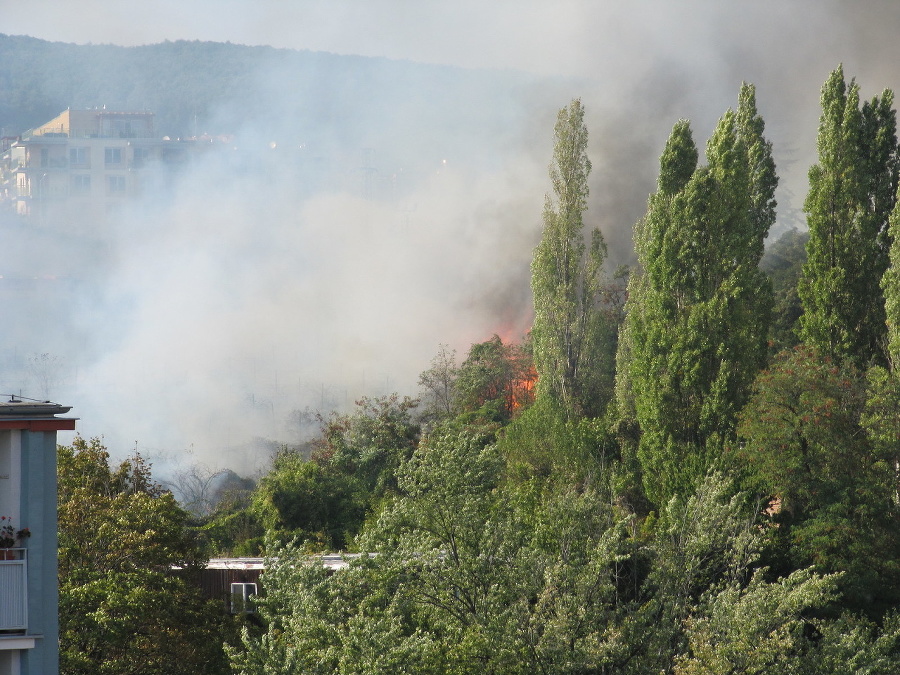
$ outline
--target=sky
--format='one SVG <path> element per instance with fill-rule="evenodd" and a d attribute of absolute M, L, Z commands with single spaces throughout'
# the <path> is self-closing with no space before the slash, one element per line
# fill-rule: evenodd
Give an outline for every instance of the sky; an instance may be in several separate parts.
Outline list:
<path fill-rule="evenodd" d="M 150 4 L 137 0 L 31 0 L 27 2 L 1 0 L 0 30 L 8 34 L 24 34 L 55 41 L 133 45 L 180 39 L 218 41 L 384 57 L 478 68 L 513 68 L 541 74 L 606 77 L 653 67 L 659 57 L 710 68 L 710 60 L 726 67 L 737 59 L 748 65 L 790 58 L 786 74 L 826 58 L 830 64 L 839 59 L 861 65 L 890 45 L 900 11 L 891 0 L 868 0 L 862 3 L 839 0 L 739 0 L 725 3 L 715 0 L 675 2 L 663 0 L 495 0 L 491 2 L 418 0 L 160 0 Z M 883 59 L 884 72 L 890 68 L 890 61 Z"/>
<path fill-rule="evenodd" d="M 113 238 L 104 294 L 82 304 L 83 320 L 101 328 L 79 356 L 61 355 L 77 373 L 74 384 L 49 395 L 75 405 L 83 435 L 104 435 L 119 454 L 134 446 L 151 453 L 189 452 L 214 469 L 226 463 L 248 473 L 255 467 L 241 447 L 247 437 L 282 433 L 292 410 L 320 407 L 328 398 L 349 401 L 366 392 L 416 394 L 416 378 L 444 342 L 460 353 L 512 322 L 509 338 L 528 328 L 528 260 L 538 236 L 554 114 L 573 95 L 585 100 L 593 165 L 590 206 L 618 262 L 630 262 L 631 225 L 640 217 L 654 185 L 659 154 L 675 120 L 689 118 L 701 148 L 724 110 L 735 105 L 741 81 L 753 82 L 781 177 L 778 227 L 801 226 L 807 167 L 814 161 L 819 88 L 838 63 L 861 83 L 863 98 L 900 87 L 900 3 L 889 0 L 711 0 L 697 1 L 510 0 L 441 2 L 426 0 L 157 0 L 152 3 L 129 0 L 0 0 L 0 33 L 82 44 L 142 45 L 171 40 L 217 41 L 535 74 L 564 84 L 533 93 L 511 119 L 523 121 L 497 153 L 501 166 L 462 169 L 438 155 L 421 158 L 434 163 L 434 174 L 400 203 L 375 203 L 344 194 L 324 193 L 300 200 L 271 200 L 265 215 L 276 236 L 258 238 L 254 204 L 239 197 L 244 188 L 223 190 L 210 166 L 184 180 L 173 208 L 155 219 L 142 209 Z M 21 348 L 54 355 L 60 347 L 50 343 Z"/>

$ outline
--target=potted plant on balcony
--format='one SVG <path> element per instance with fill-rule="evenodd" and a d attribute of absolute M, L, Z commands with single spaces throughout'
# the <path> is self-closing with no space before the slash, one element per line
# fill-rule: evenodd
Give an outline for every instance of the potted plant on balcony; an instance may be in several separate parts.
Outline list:
<path fill-rule="evenodd" d="M 4 550 L 13 548 L 24 539 L 31 536 L 30 530 L 27 528 L 16 530 L 12 524 L 11 518 L 6 516 L 0 516 L 0 559 L 16 559 L 16 554 L 14 551 Z"/>

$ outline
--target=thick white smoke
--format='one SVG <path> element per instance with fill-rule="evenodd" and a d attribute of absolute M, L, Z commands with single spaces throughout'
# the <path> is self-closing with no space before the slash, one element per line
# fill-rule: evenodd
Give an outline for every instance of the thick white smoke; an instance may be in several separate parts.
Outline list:
<path fill-rule="evenodd" d="M 538 231 L 543 169 L 521 155 L 504 171 L 455 168 L 453 157 L 435 158 L 431 167 L 408 179 L 414 186 L 393 188 L 398 178 L 378 173 L 374 185 L 361 184 L 353 166 L 309 195 L 295 166 L 303 149 L 260 143 L 244 150 L 238 137 L 235 150 L 227 146 L 211 151 L 178 177 L 174 191 L 162 206 L 156 193 L 128 207 L 108 233 L 107 270 L 90 287 L 97 292 L 87 331 L 93 357 L 86 360 L 78 349 L 65 358 L 80 361 L 76 380 L 62 378 L 53 396 L 77 403 L 81 435 L 104 435 L 112 448 L 127 452 L 135 445 L 146 453 L 171 455 L 190 447 L 195 460 L 248 470 L 261 458 L 247 455 L 247 442 L 256 437 L 296 443 L 299 430 L 290 425 L 292 410 L 346 408 L 361 396 L 398 392 L 415 395 L 418 376 L 442 342 L 462 351 L 497 332 L 519 338 L 530 326 L 528 266 Z M 258 171 L 237 171 L 228 153 L 240 153 L 238 166 L 255 165 Z"/>

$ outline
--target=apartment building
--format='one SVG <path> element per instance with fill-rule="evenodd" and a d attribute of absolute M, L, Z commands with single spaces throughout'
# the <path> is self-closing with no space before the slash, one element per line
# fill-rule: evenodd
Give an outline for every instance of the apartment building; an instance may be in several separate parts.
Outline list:
<path fill-rule="evenodd" d="M 0 675 L 56 675 L 59 670 L 58 621 L 56 442 L 58 431 L 75 429 L 75 418 L 57 417 L 71 408 L 48 402 L 25 401 L 13 398 L 0 404 Z"/>
<path fill-rule="evenodd" d="M 10 208 L 20 215 L 47 225 L 82 219 L 92 222 L 105 218 L 127 199 L 140 194 L 154 166 L 181 164 L 189 160 L 196 143 L 192 140 L 174 140 L 156 137 L 153 112 L 120 112 L 103 109 L 88 110 L 67 110 L 48 122 L 17 137 L 3 138 L 0 147 L 0 207 Z"/>

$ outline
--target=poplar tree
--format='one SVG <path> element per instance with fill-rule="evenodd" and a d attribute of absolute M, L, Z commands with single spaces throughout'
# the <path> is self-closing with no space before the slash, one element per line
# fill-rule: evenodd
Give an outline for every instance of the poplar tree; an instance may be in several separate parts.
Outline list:
<path fill-rule="evenodd" d="M 542 239 L 535 249 L 531 267 L 535 315 L 532 333 L 535 366 L 539 376 L 538 385 L 539 394 L 549 396 L 571 416 L 600 414 L 611 395 L 613 349 L 607 340 L 615 341 L 605 321 L 600 299 L 603 282 L 603 264 L 608 250 L 599 228 L 592 231 L 589 248 L 585 243 L 583 230 L 589 192 L 588 181 L 591 163 L 587 155 L 588 132 L 584 122 L 584 108 L 578 98 L 558 112 L 555 128 L 555 147 L 549 172 L 553 191 L 544 198 Z"/>
<path fill-rule="evenodd" d="M 776 176 L 762 118 L 757 114 L 753 86 L 743 85 L 738 111 L 726 111 L 706 147 L 708 165 L 697 168 L 697 155 L 688 121 L 677 122 L 662 154 L 657 193 L 650 197 L 647 214 L 636 229 L 636 246 L 641 269 L 631 285 L 619 357 L 621 372 L 618 388 L 620 414 L 633 415 L 640 434 L 637 450 L 647 496 L 659 506 L 674 495 L 690 493 L 733 434 L 737 414 L 747 397 L 750 384 L 764 361 L 771 296 L 767 281 L 758 266 L 766 234 L 774 219 Z"/>
<path fill-rule="evenodd" d="M 847 85 L 840 65 L 829 77 L 822 89 L 821 100 L 822 109 L 817 142 L 819 161 L 809 171 L 810 189 L 804 206 L 810 233 L 806 260 L 798 290 L 805 310 L 800 320 L 800 337 L 827 355 L 850 359 L 859 366 L 886 363 L 886 319 L 881 279 L 888 266 L 888 219 L 896 200 L 898 153 L 893 93 L 888 89 L 860 107 L 859 88 L 854 79 Z"/>
<path fill-rule="evenodd" d="M 653 342 L 651 332 L 654 326 L 653 315 L 660 311 L 664 294 L 665 270 L 660 269 L 664 263 L 655 266 L 647 263 L 662 260 L 662 246 L 666 233 L 671 229 L 672 203 L 675 197 L 685 186 L 697 168 L 698 154 L 689 121 L 680 119 L 674 126 L 660 159 L 660 171 L 657 183 L 657 192 L 649 196 L 647 214 L 635 227 L 635 246 L 639 264 L 629 280 L 624 322 L 620 329 L 617 357 L 616 382 L 616 397 L 619 416 L 625 420 L 636 421 L 635 398 L 633 376 L 642 382 L 647 375 L 645 367 L 649 365 L 650 356 L 646 351 Z M 635 349 L 639 350 L 640 360 L 635 360 Z"/>
<path fill-rule="evenodd" d="M 774 196 L 778 181 L 775 164 L 772 154 L 772 143 L 764 137 L 765 122 L 756 108 L 755 85 L 743 83 L 739 96 L 739 103 L 736 116 L 738 133 L 746 148 L 749 171 L 749 214 L 750 226 L 747 231 L 748 237 L 746 244 L 751 255 L 756 259 L 761 259 L 764 252 L 764 243 L 770 229 L 775 222 L 777 203 Z"/>
<path fill-rule="evenodd" d="M 881 280 L 881 285 L 885 300 L 887 347 L 888 358 L 891 368 L 895 373 L 900 364 L 900 205 L 895 204 L 889 220 L 889 238 L 892 243 L 889 252 L 889 265 Z"/>
<path fill-rule="evenodd" d="M 900 502 L 900 199 L 889 218 L 889 236 L 892 242 L 889 254 L 889 266 L 880 280 L 885 301 L 887 357 L 888 367 L 874 366 L 867 370 L 868 387 L 865 411 L 861 423 L 873 445 L 876 455 L 892 468 L 894 503 Z"/>

